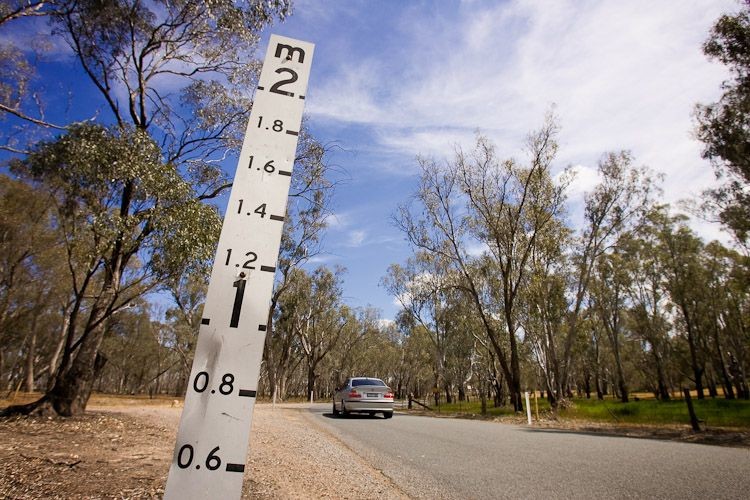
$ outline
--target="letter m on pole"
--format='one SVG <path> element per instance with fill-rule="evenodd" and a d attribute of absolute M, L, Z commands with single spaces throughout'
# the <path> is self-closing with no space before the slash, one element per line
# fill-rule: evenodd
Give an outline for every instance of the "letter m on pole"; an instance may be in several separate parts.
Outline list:
<path fill-rule="evenodd" d="M 282 51 L 286 50 L 287 53 L 286 58 L 287 60 L 291 60 L 294 54 L 297 54 L 297 58 L 299 63 L 303 63 L 305 54 L 304 50 L 298 47 L 293 47 L 289 45 L 279 43 L 276 47 L 275 56 L 277 58 L 282 58 Z"/>

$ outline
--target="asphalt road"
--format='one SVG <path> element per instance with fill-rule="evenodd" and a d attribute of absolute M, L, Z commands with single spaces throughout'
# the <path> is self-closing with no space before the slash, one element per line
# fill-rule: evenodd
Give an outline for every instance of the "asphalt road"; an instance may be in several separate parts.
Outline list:
<path fill-rule="evenodd" d="M 332 417 L 330 404 L 317 404 L 309 410 L 312 419 L 386 475 L 408 495 L 415 498 L 485 499 L 490 498 L 675 498 L 679 499 L 750 498 L 750 450 L 744 449 L 543 429 L 467 420 L 415 416 L 395 414 L 391 420 L 366 416 Z"/>

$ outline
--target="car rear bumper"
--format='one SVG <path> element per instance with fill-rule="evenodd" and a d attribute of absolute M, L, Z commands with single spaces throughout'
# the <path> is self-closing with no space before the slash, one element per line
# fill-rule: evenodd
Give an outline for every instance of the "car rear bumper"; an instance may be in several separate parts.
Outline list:
<path fill-rule="evenodd" d="M 347 411 L 354 412 L 379 411 L 393 411 L 394 406 L 392 401 L 377 401 L 355 400 L 343 400 Z"/>

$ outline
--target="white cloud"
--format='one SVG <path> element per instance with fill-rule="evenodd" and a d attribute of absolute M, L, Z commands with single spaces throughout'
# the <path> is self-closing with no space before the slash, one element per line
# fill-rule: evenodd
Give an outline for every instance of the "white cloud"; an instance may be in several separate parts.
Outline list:
<path fill-rule="evenodd" d="M 343 229 L 347 227 L 351 224 L 351 215 L 348 213 L 342 212 L 338 212 L 332 214 L 325 219 L 329 229 L 335 230 L 339 230 Z"/>
<path fill-rule="evenodd" d="M 348 233 L 348 238 L 347 245 L 351 247 L 357 247 L 362 246 L 365 240 L 366 235 L 366 231 L 362 230 L 353 230 Z"/>
<path fill-rule="evenodd" d="M 571 167 L 570 171 L 574 175 L 566 191 L 569 199 L 573 200 L 582 199 L 585 194 L 591 192 L 602 179 L 596 167 L 578 164 Z M 560 172 L 555 179 L 556 182 L 560 182 L 564 172 Z"/>
<path fill-rule="evenodd" d="M 384 330 L 394 325 L 395 325 L 395 321 L 391 319 L 383 318 L 381 318 L 377 320 L 378 327 L 382 330 Z"/>
<path fill-rule="evenodd" d="M 723 66 L 707 61 L 700 48 L 713 22 L 720 14 L 738 8 L 733 0 L 715 1 L 569 1 L 518 0 L 498 4 L 479 2 L 461 5 L 453 18 L 439 18 L 416 6 L 409 11 L 413 17 L 401 18 L 398 33 L 400 50 L 345 62 L 340 72 L 321 82 L 309 112 L 327 120 L 373 127 L 375 138 L 386 151 L 451 157 L 455 143 L 470 148 L 477 128 L 497 143 L 500 157 L 519 156 L 526 133 L 539 126 L 547 109 L 554 103 L 562 125 L 559 167 L 574 164 L 580 175 L 571 186 L 571 196 L 579 196 L 593 186 L 593 167 L 604 152 L 631 149 L 638 164 L 644 164 L 665 174 L 665 201 L 672 202 L 698 193 L 715 181 L 709 165 L 700 158 L 700 144 L 690 137 L 694 103 L 714 101 L 720 94 L 720 83 L 729 75 Z"/>

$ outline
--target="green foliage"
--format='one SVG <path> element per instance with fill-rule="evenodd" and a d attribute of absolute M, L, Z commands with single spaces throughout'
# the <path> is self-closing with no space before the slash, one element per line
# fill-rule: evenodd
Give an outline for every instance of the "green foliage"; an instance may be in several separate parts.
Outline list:
<path fill-rule="evenodd" d="M 724 93 L 718 102 L 708 105 L 697 105 L 696 110 L 696 135 L 704 144 L 703 156 L 713 162 L 717 176 L 724 179 L 724 184 L 718 188 L 704 192 L 708 207 L 717 212 L 721 221 L 734 232 L 740 242 L 746 242 L 750 233 L 750 196 L 747 187 L 750 182 L 750 103 L 750 27 L 750 8 L 746 5 L 737 15 L 724 15 L 717 21 L 704 45 L 704 52 L 709 58 L 718 60 L 731 70 L 733 78 L 723 84 Z"/>
<path fill-rule="evenodd" d="M 87 253 L 89 259 L 105 258 L 118 244 L 127 255 L 145 251 L 144 259 L 150 271 L 159 276 L 171 276 L 185 269 L 196 269 L 205 265 L 212 257 L 220 226 L 220 219 L 215 209 L 198 201 L 192 186 L 184 180 L 173 164 L 163 162 L 160 148 L 145 131 L 132 128 L 110 129 L 91 124 L 78 124 L 54 141 L 40 143 L 26 159 L 12 162 L 13 171 L 32 179 L 38 187 L 48 192 L 58 200 L 60 224 L 72 231 L 73 226 L 64 219 L 85 221 L 88 225 L 75 228 L 76 233 L 87 232 L 89 236 L 74 238 L 70 233 L 68 240 L 77 244 L 88 244 Z"/>

